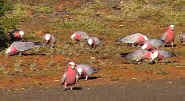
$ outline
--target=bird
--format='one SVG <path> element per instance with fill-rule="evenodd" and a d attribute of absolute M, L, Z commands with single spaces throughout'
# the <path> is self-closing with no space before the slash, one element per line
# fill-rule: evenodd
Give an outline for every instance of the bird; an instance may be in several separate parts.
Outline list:
<path fill-rule="evenodd" d="M 180 41 L 180 43 L 184 44 L 185 42 L 185 33 L 181 32 L 182 33 L 178 34 L 178 37 Z"/>
<path fill-rule="evenodd" d="M 164 41 L 166 45 L 169 44 L 171 44 L 172 48 L 174 47 L 174 43 L 175 37 L 174 29 L 175 25 L 170 25 L 166 31 L 161 37 L 161 41 L 162 39 Z"/>
<path fill-rule="evenodd" d="M 131 35 L 129 35 L 127 36 L 122 38 L 119 40 L 121 43 L 125 43 L 133 45 L 142 45 L 147 39 L 148 41 L 148 37 L 147 36 L 140 33 L 135 33 Z"/>
<path fill-rule="evenodd" d="M 151 50 L 158 49 L 162 46 L 164 45 L 164 41 L 156 39 L 151 39 L 146 41 L 145 41 L 143 45 L 142 44 L 141 49 Z"/>
<path fill-rule="evenodd" d="M 158 60 L 162 60 L 166 58 L 175 57 L 177 55 L 172 52 L 164 50 L 158 50 L 159 53 L 157 58 Z"/>
<path fill-rule="evenodd" d="M 140 49 L 136 50 L 135 50 L 131 52 L 125 54 L 121 54 L 121 58 L 122 57 L 126 59 L 131 61 L 135 61 L 139 64 L 142 63 L 143 59 L 144 61 L 145 59 L 151 61 L 149 62 L 154 62 L 154 61 L 158 56 L 158 51 L 151 52 L 151 51 L 144 50 Z"/>
<path fill-rule="evenodd" d="M 89 37 L 87 41 L 89 46 L 92 48 L 96 48 L 97 46 L 101 44 L 102 41 L 100 41 L 102 40 L 97 37 Z"/>
<path fill-rule="evenodd" d="M 9 32 L 9 35 L 8 33 L 10 40 L 10 42 L 14 43 L 12 42 L 16 41 L 23 41 L 24 31 L 23 30 L 15 29 L 11 32 Z"/>
<path fill-rule="evenodd" d="M 54 48 L 56 43 L 56 38 L 53 34 L 47 33 L 45 35 L 44 33 L 43 40 L 44 46 L 48 46 L 52 48 Z"/>
<path fill-rule="evenodd" d="M 76 41 L 87 40 L 89 37 L 87 33 L 86 32 L 78 31 L 76 32 L 75 32 L 71 35 L 71 39 Z"/>
<path fill-rule="evenodd" d="M 8 56 L 15 55 L 19 53 L 20 56 L 22 56 L 22 52 L 29 50 L 33 48 L 40 47 L 41 45 L 41 43 L 39 42 L 26 42 L 16 41 L 14 42 L 9 46 L 5 52 Z"/>
<path fill-rule="evenodd" d="M 69 85 L 70 86 L 70 90 L 73 90 L 73 86 L 77 83 L 79 76 L 78 78 L 78 74 L 76 70 L 76 63 L 71 61 L 71 62 L 68 63 L 67 70 L 63 75 L 61 79 L 61 84 L 64 85 L 65 91 Z"/>
<path fill-rule="evenodd" d="M 78 72 L 80 77 L 78 78 L 80 78 L 84 77 L 86 81 L 87 79 L 88 81 L 88 77 L 92 74 L 97 72 L 97 70 L 90 66 L 86 64 L 79 64 L 76 66 L 77 72 Z"/>

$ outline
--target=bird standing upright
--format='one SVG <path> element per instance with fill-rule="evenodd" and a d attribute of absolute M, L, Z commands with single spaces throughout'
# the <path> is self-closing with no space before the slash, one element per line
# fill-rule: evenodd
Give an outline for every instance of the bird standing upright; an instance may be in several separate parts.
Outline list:
<path fill-rule="evenodd" d="M 170 25 L 165 33 L 162 35 L 161 40 L 162 40 L 167 44 L 171 44 L 172 48 L 174 47 L 174 43 L 175 37 L 174 28 L 175 26 L 174 25 Z"/>
<path fill-rule="evenodd" d="M 76 67 L 75 69 L 76 65 L 74 62 L 69 62 L 68 65 L 67 70 L 64 74 L 61 80 L 61 83 L 64 85 L 65 91 L 69 85 L 70 87 L 70 89 L 73 90 L 73 87 L 76 83 L 78 79 L 78 75 L 77 77 L 78 73 L 76 71 Z"/>

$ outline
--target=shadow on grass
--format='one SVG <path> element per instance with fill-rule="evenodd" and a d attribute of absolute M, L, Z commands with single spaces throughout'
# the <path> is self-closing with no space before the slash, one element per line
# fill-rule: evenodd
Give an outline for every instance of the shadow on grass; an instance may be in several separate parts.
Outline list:
<path fill-rule="evenodd" d="M 29 53 L 25 54 L 22 54 L 22 56 L 45 56 L 47 54 L 41 53 Z"/>

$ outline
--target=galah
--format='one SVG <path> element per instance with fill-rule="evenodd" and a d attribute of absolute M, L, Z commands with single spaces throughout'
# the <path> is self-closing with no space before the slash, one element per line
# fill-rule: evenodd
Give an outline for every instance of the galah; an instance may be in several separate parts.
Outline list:
<path fill-rule="evenodd" d="M 140 49 L 138 50 L 137 50 L 130 52 L 126 54 L 121 54 L 121 57 L 123 57 L 128 60 L 133 61 L 137 61 L 135 62 L 141 63 L 143 59 L 144 61 L 145 59 L 150 61 L 151 62 L 152 62 L 157 58 L 159 53 L 158 52 L 158 51 L 153 52 L 145 50 Z"/>
<path fill-rule="evenodd" d="M 178 36 L 179 39 L 182 44 L 184 44 L 185 42 L 185 33 L 181 32 Z"/>
<path fill-rule="evenodd" d="M 10 39 L 11 42 L 18 41 L 19 41 L 23 40 L 24 32 L 23 30 L 18 30 L 17 29 L 13 30 L 13 31 L 9 33 Z"/>
<path fill-rule="evenodd" d="M 161 40 L 162 40 L 167 44 L 171 44 L 171 45 L 173 49 L 175 37 L 174 28 L 175 26 L 174 25 L 170 25 L 164 34 L 162 35 Z"/>
<path fill-rule="evenodd" d="M 43 42 L 45 46 L 51 46 L 49 47 L 54 48 L 56 43 L 56 37 L 53 35 L 49 33 L 46 33 L 43 37 Z"/>
<path fill-rule="evenodd" d="M 140 33 L 134 33 L 136 34 L 129 35 L 125 37 L 120 39 L 119 41 L 122 43 L 125 43 L 135 45 L 141 45 L 147 40 L 148 40 L 147 36 L 144 35 Z"/>
<path fill-rule="evenodd" d="M 33 48 L 40 47 L 41 45 L 41 43 L 37 42 L 26 42 L 16 41 L 15 43 L 14 41 L 6 51 L 5 53 L 10 56 L 10 55 L 14 55 L 20 53 L 21 56 L 22 54 L 22 52 L 29 50 Z"/>
<path fill-rule="evenodd" d="M 64 85 L 65 91 L 69 85 L 71 90 L 72 90 L 74 85 L 75 85 L 79 77 L 78 78 L 78 74 L 76 70 L 76 64 L 73 62 L 69 62 L 67 67 L 67 71 L 63 74 L 61 81 L 61 83 Z"/>
<path fill-rule="evenodd" d="M 96 72 L 97 72 L 94 68 L 86 64 L 78 64 L 76 67 L 77 71 L 79 74 L 80 78 L 83 77 L 86 79 L 84 80 L 88 80 L 88 77 L 92 74 Z"/>
<path fill-rule="evenodd" d="M 74 40 L 79 41 L 88 39 L 89 37 L 86 32 L 78 31 L 76 32 L 75 32 L 71 35 L 71 39 Z"/>
<path fill-rule="evenodd" d="M 159 49 L 160 47 L 164 45 L 164 41 L 156 39 L 152 39 L 145 41 L 143 45 L 142 44 L 141 49 L 151 50 L 155 49 Z"/>
<path fill-rule="evenodd" d="M 97 37 L 89 37 L 87 41 L 88 41 L 88 45 L 92 47 L 92 48 L 96 48 L 96 45 L 97 47 L 100 43 L 101 45 L 101 40 Z"/>
<path fill-rule="evenodd" d="M 175 54 L 169 51 L 163 50 L 157 50 L 159 53 L 157 59 L 159 60 L 163 60 L 163 59 L 172 57 L 177 56 Z"/>

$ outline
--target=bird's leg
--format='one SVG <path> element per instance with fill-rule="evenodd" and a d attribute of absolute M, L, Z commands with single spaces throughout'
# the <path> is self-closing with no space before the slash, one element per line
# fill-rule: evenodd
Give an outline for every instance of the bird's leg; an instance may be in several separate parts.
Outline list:
<path fill-rule="evenodd" d="M 68 83 L 64 82 L 64 90 L 67 90 L 67 84 Z"/>
<path fill-rule="evenodd" d="M 88 80 L 88 75 L 86 75 L 85 80 Z"/>
<path fill-rule="evenodd" d="M 22 52 L 20 52 L 19 51 L 18 56 L 22 56 Z"/>
<path fill-rule="evenodd" d="M 72 87 L 71 85 L 70 90 L 73 90 L 73 86 Z"/>
<path fill-rule="evenodd" d="M 171 46 L 173 49 L 173 42 L 171 42 Z"/>

